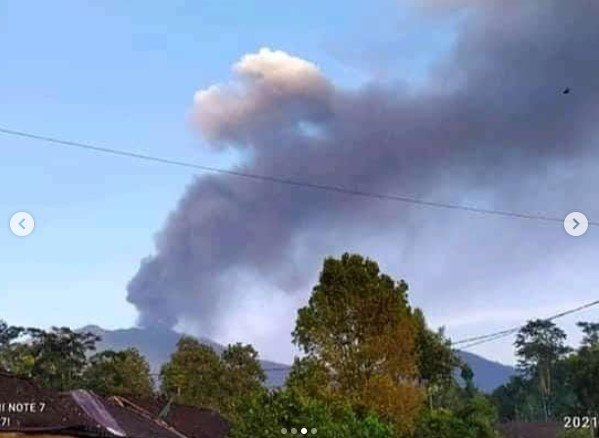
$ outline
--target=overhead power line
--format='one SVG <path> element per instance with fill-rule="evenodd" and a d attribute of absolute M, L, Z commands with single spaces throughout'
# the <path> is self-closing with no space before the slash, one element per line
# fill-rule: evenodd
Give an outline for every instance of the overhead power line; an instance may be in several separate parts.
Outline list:
<path fill-rule="evenodd" d="M 472 347 L 491 342 L 496 340 L 501 339 L 513 334 L 517 333 L 520 328 L 520 326 L 518 329 L 509 332 L 484 339 L 472 342 L 465 345 L 462 345 L 458 348 L 461 350 L 466 350 Z"/>
<path fill-rule="evenodd" d="M 95 145 L 90 143 L 84 143 L 46 136 L 0 127 L 0 134 L 45 142 L 51 144 L 82 149 L 90 151 L 175 166 L 207 172 L 239 177 L 258 181 L 276 183 L 289 186 L 300 187 L 348 195 L 403 203 L 428 207 L 456 210 L 480 214 L 522 219 L 537 220 L 546 222 L 563 223 L 563 218 L 494 209 L 481 208 L 472 206 L 424 200 L 412 197 L 363 191 L 339 185 L 333 185 L 323 184 L 277 176 L 263 175 L 202 165 L 190 162 L 166 158 L 162 157 Z M 599 225 L 599 223 L 589 221 L 589 225 Z"/>
<path fill-rule="evenodd" d="M 520 326 L 508 329 L 479 336 L 468 338 L 463 339 L 452 343 L 454 345 L 458 345 L 484 340 L 491 338 L 495 339 L 498 336 L 502 337 L 503 336 L 507 336 L 517 331 L 522 327 Z"/>
<path fill-rule="evenodd" d="M 452 346 L 460 346 L 459 350 L 465 350 L 472 347 L 493 341 L 506 337 L 519 331 L 524 326 L 519 326 L 483 335 L 467 338 L 452 342 Z M 548 321 L 552 321 L 577 312 L 599 305 L 599 300 L 596 300 L 577 307 L 541 319 Z M 263 371 L 268 372 L 289 372 L 291 369 L 291 365 L 289 366 L 271 367 L 263 368 Z M 160 376 L 160 373 L 151 373 L 152 376 Z"/>
<path fill-rule="evenodd" d="M 518 326 L 507 329 L 483 335 L 467 338 L 452 342 L 452 346 L 460 346 L 460 349 L 465 349 L 482 344 L 500 339 L 511 335 L 519 331 L 523 326 Z M 589 303 L 558 313 L 546 318 L 542 318 L 543 320 L 552 321 L 563 317 L 595 306 L 599 304 L 599 300 L 596 300 Z"/>

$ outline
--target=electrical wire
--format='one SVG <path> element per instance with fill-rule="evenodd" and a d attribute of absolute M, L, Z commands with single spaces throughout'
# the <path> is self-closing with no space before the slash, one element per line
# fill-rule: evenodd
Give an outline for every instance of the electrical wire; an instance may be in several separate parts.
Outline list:
<path fill-rule="evenodd" d="M 323 184 L 277 176 L 265 175 L 226 169 L 166 158 L 152 155 L 105 147 L 92 144 L 73 141 L 0 127 L 0 134 L 45 142 L 51 144 L 82 149 L 99 153 L 107 154 L 170 165 L 207 172 L 239 177 L 258 181 L 276 183 L 289 186 L 300 187 L 348 195 L 436 208 L 465 211 L 471 213 L 513 218 L 534 220 L 557 223 L 563 223 L 562 218 L 543 215 L 484 208 L 458 204 L 430 201 L 420 199 L 408 196 L 378 193 L 354 189 L 344 186 Z M 589 221 L 589 225 L 596 226 L 599 222 L 593 222 Z"/>
<path fill-rule="evenodd" d="M 452 346 L 460 346 L 460 350 L 469 348 L 509 336 L 519 331 L 523 326 L 512 327 L 512 328 L 474 337 L 467 338 L 452 342 Z M 585 304 L 553 315 L 547 318 L 542 318 L 542 319 L 550 322 L 568 315 L 582 311 L 595 306 L 599 304 L 599 299 Z"/>

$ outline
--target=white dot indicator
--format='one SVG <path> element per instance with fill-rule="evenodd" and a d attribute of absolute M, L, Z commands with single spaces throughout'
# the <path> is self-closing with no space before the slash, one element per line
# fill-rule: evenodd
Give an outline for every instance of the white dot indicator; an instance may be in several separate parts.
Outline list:
<path fill-rule="evenodd" d="M 285 435 L 287 434 L 287 430 L 286 428 L 282 428 L 281 430 L 281 434 Z"/>
<path fill-rule="evenodd" d="M 304 435 L 306 435 L 308 431 L 307 428 L 302 428 L 301 430 L 301 434 Z"/>
<path fill-rule="evenodd" d="M 297 434 L 297 429 L 293 428 L 292 427 L 291 432 L 293 435 Z"/>
<path fill-rule="evenodd" d="M 312 428 L 311 431 L 312 434 L 315 435 L 317 434 L 317 430 L 316 428 Z"/>

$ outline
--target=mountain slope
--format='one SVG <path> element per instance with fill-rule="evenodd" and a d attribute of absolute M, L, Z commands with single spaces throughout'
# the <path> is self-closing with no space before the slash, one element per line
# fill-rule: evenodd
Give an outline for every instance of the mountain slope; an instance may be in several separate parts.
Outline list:
<path fill-rule="evenodd" d="M 464 362 L 468 364 L 474 373 L 474 382 L 479 389 L 485 392 L 491 392 L 499 386 L 507 382 L 512 375 L 514 375 L 515 371 L 513 367 L 489 360 L 475 354 L 464 351 L 458 351 L 457 354 Z"/>
<path fill-rule="evenodd" d="M 97 345 L 98 351 L 109 350 L 121 350 L 133 347 L 137 348 L 148 360 L 152 373 L 159 373 L 162 364 L 168 361 L 171 354 L 175 351 L 177 343 L 182 334 L 172 330 L 161 328 L 136 328 L 109 330 L 93 325 L 89 325 L 77 330 L 91 332 L 101 337 L 101 341 Z M 261 364 L 267 377 L 267 386 L 274 387 L 283 385 L 289 370 L 289 366 L 271 361 L 261 360 Z M 211 347 L 220 355 L 226 347 L 207 338 L 201 337 L 197 339 L 202 343 Z"/>
<path fill-rule="evenodd" d="M 98 345 L 98 350 L 102 351 L 107 349 L 118 350 L 134 347 L 138 349 L 148 360 L 153 373 L 158 373 L 162 364 L 169 360 L 170 356 L 175 349 L 181 334 L 172 330 L 160 328 L 135 328 L 112 330 L 106 330 L 94 325 L 89 325 L 80 329 L 80 331 L 88 331 L 100 336 L 102 340 Z M 476 385 L 485 392 L 489 392 L 507 381 L 514 372 L 512 367 L 488 360 L 475 354 L 459 351 L 459 356 L 472 368 Z M 288 365 L 262 360 L 261 364 L 267 377 L 267 384 L 270 388 L 283 385 L 290 369 Z M 206 338 L 197 338 L 201 342 L 210 346 L 219 354 L 224 350 L 224 346 Z"/>

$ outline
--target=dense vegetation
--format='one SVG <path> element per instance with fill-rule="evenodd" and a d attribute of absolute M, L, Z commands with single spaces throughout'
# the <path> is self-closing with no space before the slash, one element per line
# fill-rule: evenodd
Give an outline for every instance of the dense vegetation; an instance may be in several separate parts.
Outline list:
<path fill-rule="evenodd" d="M 575 351 L 566 345 L 566 334 L 551 321 L 536 320 L 528 322 L 520 331 L 515 341 L 516 353 L 519 359 L 519 374 L 504 385 L 494 391 L 493 397 L 498 407 L 500 419 L 504 421 L 518 420 L 523 421 L 560 421 L 567 416 L 586 416 L 597 417 L 599 410 L 599 323 L 578 322 L 584 334 L 581 345 Z"/>
<path fill-rule="evenodd" d="M 580 324 L 586 336 L 579 349 L 573 353 L 565 345 L 565 334 L 550 321 L 531 321 L 520 331 L 515 344 L 520 363 L 520 374 L 489 397 L 475 389 L 472 371 L 457 359 L 442 331 L 434 332 L 428 328 L 423 313 L 409 305 L 407 284 L 381 273 L 377 264 L 358 255 L 346 254 L 325 260 L 319 279 L 306 306 L 299 310 L 292 339 L 304 354 L 295 360 L 285 387 L 273 390 L 264 387 L 265 376 L 252 345 L 232 344 L 220 355 L 194 338 L 182 336 L 169 362 L 162 367 L 158 385 L 152 378 L 146 359 L 135 349 L 95 353 L 96 336 L 63 328 L 45 330 L 15 327 L 0 322 L 0 368 L 36 379 L 46 386 L 59 390 L 87 388 L 104 395 L 110 394 L 148 397 L 158 392 L 178 402 L 217 410 L 231 421 L 233 437 L 280 437 L 282 428 L 290 431 L 308 425 L 318 427 L 318 436 L 331 437 L 482 438 L 498 436 L 495 430 L 497 420 L 547 420 L 571 413 L 595 413 L 599 400 L 599 337 L 599 324 Z M 456 380 L 456 369 L 462 377 Z"/>

